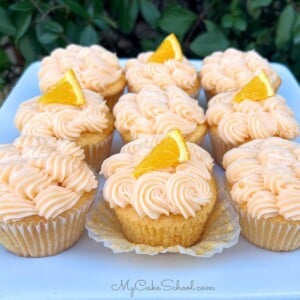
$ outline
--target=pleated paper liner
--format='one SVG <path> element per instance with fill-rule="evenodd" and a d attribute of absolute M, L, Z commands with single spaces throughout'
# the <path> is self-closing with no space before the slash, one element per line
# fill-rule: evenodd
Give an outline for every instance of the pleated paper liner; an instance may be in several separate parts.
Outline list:
<path fill-rule="evenodd" d="M 210 257 L 217 253 L 222 252 L 224 248 L 229 248 L 235 245 L 238 241 L 240 229 L 238 218 L 234 210 L 231 206 L 228 200 L 228 194 L 218 185 L 218 198 L 214 209 L 208 221 L 202 237 L 200 241 L 191 247 L 186 248 L 178 245 L 166 248 L 162 247 L 154 247 L 141 244 L 135 244 L 130 242 L 124 237 L 118 220 L 114 212 L 104 200 L 102 196 L 102 191 L 99 191 L 98 198 L 92 210 L 88 213 L 86 226 L 89 236 L 97 242 L 103 242 L 105 247 L 110 248 L 114 253 L 131 252 L 135 252 L 139 254 L 155 255 L 161 253 L 179 253 L 199 257 Z"/>
<path fill-rule="evenodd" d="M 29 217 L 26 219 L 15 222 L 3 223 L 5 222 L 0 222 L 0 244 L 8 250 L 17 255 L 28 257 L 41 257 L 54 255 L 69 248 L 78 241 L 84 229 L 86 215 L 92 205 L 93 200 L 95 196 L 95 192 L 94 191 L 85 194 L 74 207 L 61 215 L 49 220 L 42 220 L 38 217 L 34 218 Z"/>
<path fill-rule="evenodd" d="M 227 194 L 228 198 L 233 205 L 239 217 L 239 221 L 241 228 L 241 234 L 251 243 L 261 248 L 274 251 L 291 251 L 300 248 L 300 221 L 288 221 L 281 217 L 264 218 L 258 219 L 250 215 L 247 211 L 246 207 L 235 203 L 231 198 L 229 191 L 229 185 L 225 178 L 225 177 L 219 179 L 219 187 Z"/>

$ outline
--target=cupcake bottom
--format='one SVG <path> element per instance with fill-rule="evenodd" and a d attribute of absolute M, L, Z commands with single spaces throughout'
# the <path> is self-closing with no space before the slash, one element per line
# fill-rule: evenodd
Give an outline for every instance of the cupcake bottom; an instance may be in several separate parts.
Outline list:
<path fill-rule="evenodd" d="M 234 145 L 230 143 L 226 143 L 218 136 L 217 131 L 217 127 L 213 127 L 209 129 L 209 133 L 212 149 L 214 159 L 215 159 L 220 166 L 224 166 L 222 164 L 223 157 L 225 153 L 233 148 L 240 146 L 238 145 Z"/>
<path fill-rule="evenodd" d="M 206 123 L 205 123 L 198 126 L 195 131 L 185 137 L 187 142 L 197 143 L 195 144 L 201 145 L 204 140 L 207 131 L 207 127 Z M 120 135 L 124 143 L 125 144 L 135 140 L 131 137 L 130 132 L 122 132 L 124 133 L 120 133 Z"/>
<path fill-rule="evenodd" d="M 300 221 L 289 221 L 280 216 L 277 217 L 256 219 L 250 215 L 247 211 L 246 205 L 239 205 L 235 203 L 235 208 L 239 216 L 241 231 L 242 235 L 250 242 L 259 247 L 274 251 L 289 251 L 294 250 L 300 247 Z"/>
<path fill-rule="evenodd" d="M 85 155 L 85 160 L 90 167 L 97 172 L 100 170 L 102 162 L 107 158 L 110 154 L 114 130 L 113 123 L 113 116 L 109 120 L 109 125 L 103 132 L 99 133 L 82 133 L 76 142 L 84 151 Z"/>
<path fill-rule="evenodd" d="M 103 92 L 99 92 L 104 98 L 106 101 L 106 103 L 112 113 L 113 108 L 115 104 L 123 93 L 126 86 L 126 80 L 124 75 L 122 75 L 118 82 L 104 88 Z"/>
<path fill-rule="evenodd" d="M 55 218 L 46 220 L 47 219 L 37 216 L 28 217 L 14 222 L 0 222 L 0 244 L 9 251 L 17 255 L 27 257 L 41 257 L 54 255 L 71 247 L 80 237 L 84 229 L 86 216 L 93 202 L 95 191 L 92 191 L 83 195 L 75 206 Z"/>
<path fill-rule="evenodd" d="M 204 206 L 197 212 L 195 217 L 190 217 L 186 219 L 181 215 L 175 215 L 171 214 L 168 216 L 162 215 L 156 221 L 148 217 L 141 217 L 138 215 L 133 207 L 120 208 L 122 207 L 113 208 L 121 225 L 125 237 L 131 242 L 138 244 L 143 244 L 151 246 L 159 246 L 168 247 L 178 245 L 186 247 L 190 247 L 200 240 L 202 233 L 203 232 L 207 221 L 215 205 L 217 194 L 215 182 L 212 180 L 210 184 L 211 186 L 212 196 L 208 204 Z"/>
<path fill-rule="evenodd" d="M 103 139 L 100 135 L 95 134 L 91 133 L 86 133 L 85 135 L 81 136 L 77 143 L 84 151 L 85 155 L 85 160 L 90 167 L 97 172 L 100 170 L 103 161 L 110 155 L 111 145 L 112 145 L 113 133 L 112 133 Z"/>

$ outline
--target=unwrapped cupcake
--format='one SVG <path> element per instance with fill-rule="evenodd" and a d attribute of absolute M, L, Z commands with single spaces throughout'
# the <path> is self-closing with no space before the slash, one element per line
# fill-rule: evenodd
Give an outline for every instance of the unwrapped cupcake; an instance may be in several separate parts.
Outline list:
<path fill-rule="evenodd" d="M 194 143 L 184 143 L 177 129 L 168 133 L 166 137 L 155 135 L 145 135 L 123 146 L 120 153 L 110 157 L 103 163 L 101 172 L 106 179 L 103 192 L 104 198 L 115 212 L 126 238 L 133 243 L 165 247 L 180 245 L 187 247 L 191 246 L 200 240 L 207 221 L 213 209 L 217 195 L 216 186 L 212 174 L 213 160 L 207 152 Z M 166 167 L 169 161 L 176 161 L 177 155 L 180 159 L 172 166 Z M 178 152 L 175 144 L 179 144 Z"/>
<path fill-rule="evenodd" d="M 230 48 L 223 52 L 218 51 L 204 58 L 200 72 L 201 84 L 205 91 L 207 100 L 208 100 L 215 95 L 221 93 L 235 91 L 240 89 L 252 79 L 259 71 L 263 70 L 267 75 L 274 89 L 277 90 L 280 85 L 281 81 L 279 76 L 275 70 L 271 66 L 267 60 L 260 56 L 257 52 L 253 50 L 245 52 L 232 48 Z"/>
<path fill-rule="evenodd" d="M 140 53 L 136 58 L 127 60 L 125 69 L 125 73 L 128 84 L 128 88 L 129 92 L 139 93 L 142 88 L 148 85 L 156 85 L 163 89 L 169 86 L 177 86 L 192 97 L 198 99 L 200 87 L 200 82 L 196 68 L 183 56 L 180 44 L 174 34 L 169 34 L 155 52 L 151 51 Z"/>
<path fill-rule="evenodd" d="M 110 152 L 114 129 L 114 122 L 113 117 L 102 97 L 98 94 L 89 90 L 83 90 L 83 95 L 84 103 L 80 105 L 76 105 L 57 103 L 52 103 L 46 104 L 39 102 L 41 97 L 35 97 L 20 104 L 15 117 L 15 125 L 20 131 L 22 135 L 30 135 L 37 136 L 54 137 L 58 139 L 67 139 L 75 142 L 84 150 L 86 162 L 94 169 L 98 171 L 103 160 L 109 156 Z M 68 96 L 66 93 L 53 100 L 62 101 Z"/>
<path fill-rule="evenodd" d="M 171 86 L 163 90 L 156 86 L 151 85 L 143 88 L 139 93 L 130 93 L 123 95 L 115 106 L 113 112 L 115 119 L 115 125 L 125 143 L 133 140 L 137 138 L 139 134 L 165 134 L 169 131 L 177 128 L 181 130 L 187 141 L 201 144 L 205 136 L 207 129 L 204 112 L 197 102 L 183 91 L 177 87 Z"/>
<path fill-rule="evenodd" d="M 56 49 L 48 56 L 42 60 L 40 70 L 38 74 L 40 88 L 43 93 L 48 92 L 65 74 L 68 70 L 73 69 L 83 89 L 88 89 L 98 93 L 107 101 L 107 104 L 111 110 L 115 103 L 123 92 L 126 85 L 126 80 L 118 60 L 117 56 L 99 45 L 93 45 L 89 47 L 85 47 L 72 44 L 65 48 L 60 48 Z"/>
<path fill-rule="evenodd" d="M 16 255 L 36 257 L 54 255 L 72 246 L 80 237 L 84 229 L 86 215 L 92 204 L 97 186 L 97 181 L 93 173 L 84 161 L 84 154 L 82 149 L 73 142 L 65 140 L 57 140 L 53 138 L 21 136 L 12 144 L 0 145 L 0 244 Z"/>
<path fill-rule="evenodd" d="M 234 101 L 235 92 L 227 92 L 229 93 L 218 94 L 209 101 L 206 116 L 207 123 L 209 124 L 209 134 L 211 139 L 214 156 L 217 162 L 221 165 L 224 154 L 229 150 L 242 144 L 250 141 L 254 139 L 261 139 L 276 136 L 288 139 L 295 139 L 299 134 L 299 125 L 291 109 L 288 107 L 284 98 L 277 94 L 259 101 L 246 100 L 239 102 Z"/>
<path fill-rule="evenodd" d="M 223 164 L 226 169 L 226 176 L 230 193 L 236 210 L 239 215 L 242 234 L 252 243 L 260 247 L 276 251 L 288 251 L 300 248 L 300 145 L 296 143 L 279 138 L 258 139 L 231 150 L 225 154 Z"/>

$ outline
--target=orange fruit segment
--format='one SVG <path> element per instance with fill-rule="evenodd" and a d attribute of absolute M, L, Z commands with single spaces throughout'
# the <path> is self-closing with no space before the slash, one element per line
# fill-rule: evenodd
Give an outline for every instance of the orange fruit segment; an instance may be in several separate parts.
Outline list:
<path fill-rule="evenodd" d="M 147 62 L 156 63 L 163 63 L 167 60 L 172 59 L 181 60 L 183 57 L 181 46 L 177 38 L 174 33 L 172 33 L 165 38 L 156 50 L 150 57 Z"/>
<path fill-rule="evenodd" d="M 79 82 L 73 70 L 71 69 L 65 73 L 64 77 L 57 82 L 50 90 L 39 98 L 38 102 L 42 104 L 52 104 L 54 103 L 61 104 L 76 105 L 74 106 L 85 104 L 85 99 Z"/>
<path fill-rule="evenodd" d="M 233 101 L 237 102 L 241 102 L 246 99 L 254 101 L 259 101 L 269 97 L 274 96 L 275 92 L 270 81 L 269 80 L 265 72 L 263 70 L 248 83 L 238 92 L 234 95 Z"/>
<path fill-rule="evenodd" d="M 188 148 L 185 139 L 180 130 L 176 129 L 168 132 L 166 136 L 162 140 L 162 141 L 155 146 L 144 158 L 135 168 L 133 174 L 136 179 L 143 174 L 152 171 L 177 166 L 181 162 L 189 160 L 190 156 Z"/>

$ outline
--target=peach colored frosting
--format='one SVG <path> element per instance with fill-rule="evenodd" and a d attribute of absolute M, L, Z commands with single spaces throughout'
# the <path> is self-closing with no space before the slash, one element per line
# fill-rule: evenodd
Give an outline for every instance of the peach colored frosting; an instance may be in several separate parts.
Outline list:
<path fill-rule="evenodd" d="M 255 50 L 244 52 L 232 48 L 228 48 L 225 52 L 215 52 L 203 60 L 202 67 L 200 71 L 201 80 L 201 84 L 204 89 L 210 91 L 215 91 L 215 93 L 220 93 L 232 91 L 242 88 L 247 83 L 255 76 L 257 72 L 264 70 L 271 82 L 274 83 L 278 80 L 278 74 L 271 67 L 268 61 L 260 56 Z"/>
<path fill-rule="evenodd" d="M 169 87 L 164 91 L 157 87 L 152 85 L 144 88 L 137 94 L 130 93 L 123 95 L 115 106 L 113 112 L 116 120 L 115 125 L 120 133 L 130 132 L 131 137 L 135 138 L 140 134 L 164 134 L 173 129 L 179 128 L 185 136 L 195 131 L 196 127 L 205 122 L 205 118 L 203 110 L 194 99 L 189 96 L 184 92 L 175 86 Z"/>
<path fill-rule="evenodd" d="M 0 220 L 6 222 L 37 215 L 47 219 L 54 218 L 60 214 L 73 207 L 85 192 L 89 192 L 97 187 L 97 180 L 92 172 L 83 161 L 84 157 L 83 150 L 73 142 L 64 140 L 57 140 L 54 138 L 48 138 L 28 136 L 21 136 L 11 145 L 0 145 Z"/>
<path fill-rule="evenodd" d="M 293 139 L 299 135 L 299 125 L 294 117 L 294 113 L 292 111 L 287 105 L 284 99 L 279 94 L 261 101 L 257 101 L 245 100 L 239 103 L 233 101 L 234 92 L 229 92 L 214 96 L 209 102 L 206 114 L 207 121 L 210 126 L 217 126 L 217 132 L 219 137 L 226 143 L 230 143 L 234 145 L 240 144 L 250 139 L 259 139 L 273 136 L 277 136 L 288 139 Z"/>
<path fill-rule="evenodd" d="M 87 90 L 83 90 L 86 100 L 86 104 L 79 106 L 60 104 L 39 104 L 37 101 L 38 97 L 26 101 L 20 105 L 15 117 L 15 126 L 20 130 L 23 135 L 48 136 L 56 137 L 62 139 L 76 140 L 82 133 L 89 132 L 102 132 L 108 125 L 108 116 L 109 110 L 101 96 L 94 92 Z"/>
<path fill-rule="evenodd" d="M 77 45 L 70 45 L 65 49 L 59 48 L 53 51 L 50 56 L 45 57 L 42 61 L 40 70 L 38 74 L 39 78 L 40 90 L 44 93 L 48 91 L 53 85 L 57 83 L 69 69 L 73 69 L 82 87 L 105 94 L 105 88 L 110 85 L 118 81 L 122 75 L 122 69 L 119 64 L 118 57 L 101 46 L 95 45 L 89 47 L 85 47 Z"/>
<path fill-rule="evenodd" d="M 193 65 L 184 57 L 181 61 L 172 59 L 166 61 L 162 64 L 158 63 L 147 63 L 148 60 L 153 53 L 151 52 L 140 53 L 136 59 L 129 59 L 126 65 L 125 73 L 130 89 L 134 92 L 139 92 L 145 85 L 156 85 L 163 89 L 169 86 L 176 86 L 186 91 L 197 87 L 198 77 L 197 72 Z"/>
<path fill-rule="evenodd" d="M 300 220 L 300 144 L 275 137 L 264 139 L 260 139 L 244 144 L 238 148 L 232 149 L 225 154 L 223 160 L 223 164 L 226 169 L 226 175 L 228 182 L 232 185 L 231 194 L 233 201 L 242 204 L 246 204 L 248 211 L 253 217 L 260 218 L 265 218 L 274 217 L 279 215 L 288 220 Z"/>
<path fill-rule="evenodd" d="M 162 139 L 162 135 L 145 135 L 138 138 L 138 139 L 123 146 L 120 153 L 113 155 L 104 161 L 101 172 L 106 179 L 104 187 L 104 199 L 109 202 L 111 207 L 124 207 L 131 205 L 141 217 L 147 216 L 153 219 L 158 219 L 160 215 L 179 214 L 186 218 L 191 216 L 195 216 L 196 212 L 204 205 L 209 202 L 212 195 L 210 186 L 208 182 L 211 178 L 213 163 L 211 156 L 204 150 L 198 146 L 192 143 L 187 143 L 190 153 L 191 159 L 173 168 L 164 169 L 146 173 L 135 179 L 133 175 L 134 168 L 155 145 Z"/>

